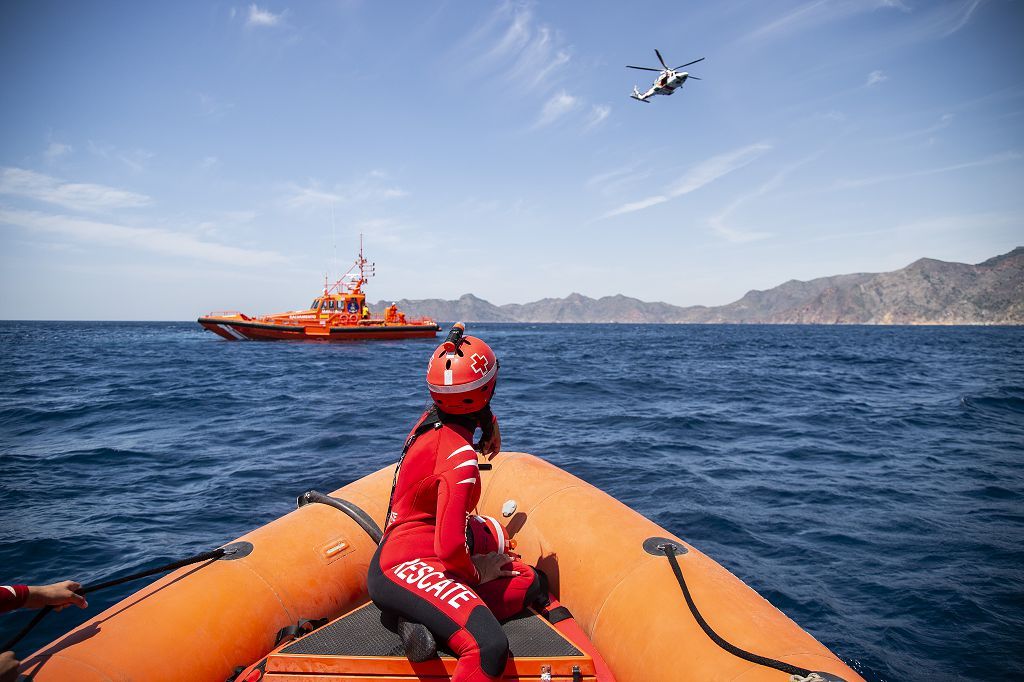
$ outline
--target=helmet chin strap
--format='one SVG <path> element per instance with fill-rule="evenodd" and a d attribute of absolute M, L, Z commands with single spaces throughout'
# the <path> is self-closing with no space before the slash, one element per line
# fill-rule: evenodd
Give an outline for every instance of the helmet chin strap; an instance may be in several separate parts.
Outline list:
<path fill-rule="evenodd" d="M 473 425 L 478 426 L 486 432 L 490 427 L 492 423 L 493 414 L 490 407 L 490 401 L 483 407 L 473 412 L 456 414 L 444 411 L 441 407 L 431 401 L 433 407 L 437 412 L 439 419 L 443 422 L 457 422 L 461 421 L 466 422 L 466 425 Z"/>

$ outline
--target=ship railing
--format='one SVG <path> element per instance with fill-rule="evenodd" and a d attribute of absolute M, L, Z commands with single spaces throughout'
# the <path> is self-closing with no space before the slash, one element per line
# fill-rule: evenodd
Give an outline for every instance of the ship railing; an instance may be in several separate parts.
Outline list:
<path fill-rule="evenodd" d="M 216 311 L 208 313 L 207 317 L 239 317 L 246 321 L 250 319 L 247 315 L 236 310 L 228 310 L 226 311 Z"/>

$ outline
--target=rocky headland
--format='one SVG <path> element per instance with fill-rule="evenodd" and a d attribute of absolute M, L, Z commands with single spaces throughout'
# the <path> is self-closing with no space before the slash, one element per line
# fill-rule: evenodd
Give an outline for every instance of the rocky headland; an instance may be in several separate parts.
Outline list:
<path fill-rule="evenodd" d="M 923 258 L 894 272 L 845 274 L 805 281 L 791 280 L 768 290 L 751 290 L 737 301 L 721 306 L 676 306 L 661 302 L 646 302 L 619 294 L 596 299 L 574 293 L 564 298 L 547 298 L 524 304 L 496 305 L 468 293 L 456 300 L 399 300 L 399 307 L 414 316 L 425 315 L 443 321 L 567 323 L 727 323 L 765 324 L 1000 325 L 1024 325 L 1024 246 L 974 265 Z M 391 303 L 381 301 L 377 309 Z"/>

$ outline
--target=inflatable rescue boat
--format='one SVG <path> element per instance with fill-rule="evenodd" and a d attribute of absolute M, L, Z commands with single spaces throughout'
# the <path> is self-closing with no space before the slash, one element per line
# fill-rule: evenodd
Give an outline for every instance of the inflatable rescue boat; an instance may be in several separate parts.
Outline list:
<path fill-rule="evenodd" d="M 503 624 L 511 646 L 504 680 L 561 680 L 567 682 L 637 682 L 730 680 L 735 682 L 854 681 L 862 678 L 800 627 L 712 559 L 598 489 L 547 462 L 525 453 L 502 453 L 481 467 L 483 491 L 477 512 L 501 521 L 525 561 L 542 569 L 550 579 L 552 609 L 524 612 Z M 296 510 L 224 546 L 215 558 L 176 570 L 110 608 L 23 660 L 21 672 L 33 681 L 322 682 L 449 680 L 455 661 L 443 651 L 423 662 L 410 662 L 389 619 L 367 600 L 366 576 L 386 510 L 394 472 L 393 465 L 326 495 L 311 491 L 301 496 Z"/>

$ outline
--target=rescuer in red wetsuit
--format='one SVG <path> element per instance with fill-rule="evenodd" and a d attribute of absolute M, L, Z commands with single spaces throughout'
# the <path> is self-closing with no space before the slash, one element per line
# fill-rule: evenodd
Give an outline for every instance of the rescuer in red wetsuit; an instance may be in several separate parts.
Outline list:
<path fill-rule="evenodd" d="M 396 473 L 383 539 L 369 566 L 368 585 L 371 598 L 383 611 L 393 613 L 413 624 L 421 624 L 460 657 L 451 682 L 490 682 L 502 677 L 508 653 L 508 641 L 497 619 L 510 617 L 534 601 L 547 597 L 547 585 L 542 573 L 506 553 L 504 543 L 482 547 L 487 553 L 471 553 L 469 543 L 482 534 L 467 530 L 468 516 L 477 504 L 481 491 L 477 455 L 472 443 L 475 428 L 482 428 L 481 451 L 491 457 L 500 450 L 500 430 L 489 406 L 499 366 L 492 350 L 480 338 L 462 335 L 463 328 L 456 324 L 445 343 L 432 353 L 426 379 L 434 405 L 422 416 L 410 434 Z M 400 631 L 411 659 L 416 660 L 416 626 L 403 628 L 400 620 Z"/>

